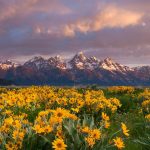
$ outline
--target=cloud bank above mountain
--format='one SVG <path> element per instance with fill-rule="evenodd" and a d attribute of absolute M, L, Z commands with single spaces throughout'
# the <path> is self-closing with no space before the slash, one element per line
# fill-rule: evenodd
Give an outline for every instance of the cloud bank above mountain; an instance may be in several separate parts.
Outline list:
<path fill-rule="evenodd" d="M 87 55 L 95 55 L 100 58 L 109 56 L 114 58 L 125 64 L 148 64 L 150 55 L 150 12 L 149 8 L 150 2 L 146 0 L 107 0 L 56 0 L 17 0 L 0 0 L 0 52 L 0 59 L 15 59 L 19 61 L 23 61 L 29 57 L 36 55 L 48 56 L 57 54 L 61 54 L 69 57 L 79 51 L 84 50 Z"/>

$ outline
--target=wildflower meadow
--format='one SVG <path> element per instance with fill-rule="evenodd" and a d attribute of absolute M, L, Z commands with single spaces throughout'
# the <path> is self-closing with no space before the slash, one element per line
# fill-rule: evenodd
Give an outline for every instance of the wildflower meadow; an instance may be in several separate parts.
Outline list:
<path fill-rule="evenodd" d="M 121 86 L 110 87 L 101 89 L 102 88 L 93 88 L 89 87 L 85 88 L 58 87 L 44 86 L 33 86 L 29 87 L 0 88 L 0 150 L 114 150 L 118 149 L 131 150 L 150 150 L 150 88 L 140 88 Z"/>

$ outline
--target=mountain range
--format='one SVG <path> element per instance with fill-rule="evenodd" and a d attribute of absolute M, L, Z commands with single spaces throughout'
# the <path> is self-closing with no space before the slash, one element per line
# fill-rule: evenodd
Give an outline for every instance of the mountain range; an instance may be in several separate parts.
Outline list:
<path fill-rule="evenodd" d="M 48 60 L 40 56 L 31 59 L 27 61 L 23 64 L 18 64 L 8 60 L 4 62 L 0 62 L 0 79 L 4 81 L 11 81 L 12 84 L 19 85 L 82 85 L 95 84 L 104 86 L 115 85 L 121 85 L 150 86 L 150 66 L 146 66 L 136 67 L 132 68 L 118 63 L 111 58 L 107 58 L 103 60 L 99 60 L 98 58 L 94 57 L 86 57 L 83 52 L 78 52 L 72 59 L 68 61 L 65 60 L 58 55 L 54 57 L 50 57 Z"/>

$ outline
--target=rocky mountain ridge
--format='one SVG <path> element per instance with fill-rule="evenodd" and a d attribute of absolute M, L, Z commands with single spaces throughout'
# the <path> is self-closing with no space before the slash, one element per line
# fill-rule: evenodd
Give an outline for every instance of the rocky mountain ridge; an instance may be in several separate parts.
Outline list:
<path fill-rule="evenodd" d="M 21 65 L 10 61 L 0 62 L 0 78 L 13 81 L 14 84 L 25 85 L 41 85 L 45 84 L 56 85 L 69 85 L 78 84 L 82 85 L 87 84 L 112 85 L 150 85 L 150 66 L 146 66 L 138 67 L 131 68 L 127 66 L 119 64 L 110 58 L 107 58 L 103 60 L 99 60 L 98 58 L 94 57 L 86 57 L 83 52 L 78 52 L 72 59 L 68 61 L 64 60 L 61 56 L 57 55 L 57 56 L 46 59 L 40 56 L 32 58 Z"/>

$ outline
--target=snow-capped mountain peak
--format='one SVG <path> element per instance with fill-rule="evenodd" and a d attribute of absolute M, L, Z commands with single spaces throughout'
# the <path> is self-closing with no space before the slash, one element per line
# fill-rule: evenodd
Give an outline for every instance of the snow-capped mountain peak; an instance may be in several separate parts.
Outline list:
<path fill-rule="evenodd" d="M 39 56 L 37 58 L 37 56 L 33 58 L 26 62 L 25 62 L 24 66 L 34 68 L 39 70 L 40 69 L 44 70 L 43 69 L 57 68 L 62 69 L 66 69 L 66 66 L 64 60 L 58 55 L 54 57 L 50 57 L 49 59 L 44 59 L 43 57 Z"/>
<path fill-rule="evenodd" d="M 106 70 L 112 71 L 116 71 L 125 72 L 130 70 L 130 68 L 126 66 L 120 64 L 116 62 L 112 59 L 108 57 L 109 58 L 107 58 L 100 62 L 100 68 L 102 68 Z"/>
<path fill-rule="evenodd" d="M 48 61 L 42 57 L 40 56 L 36 56 L 34 57 L 28 61 L 24 63 L 24 66 L 33 68 L 40 69 L 47 68 L 48 66 Z"/>
<path fill-rule="evenodd" d="M 116 63 L 112 58 L 108 57 L 106 58 L 102 61 L 108 64 L 115 64 Z"/>
<path fill-rule="evenodd" d="M 94 56 L 90 57 L 91 60 L 95 61 L 99 60 Z"/>
<path fill-rule="evenodd" d="M 79 69 L 84 69 L 85 68 L 85 64 L 87 60 L 87 57 L 82 53 L 84 52 L 80 52 L 78 53 L 74 56 L 72 60 L 69 61 L 69 63 L 72 68 Z"/>
<path fill-rule="evenodd" d="M 60 55 L 56 55 L 55 58 L 61 60 L 62 58 Z"/>
<path fill-rule="evenodd" d="M 76 60 L 79 61 L 77 60 L 81 61 L 85 61 L 87 58 L 82 51 L 78 53 L 74 56 L 73 60 L 74 59 Z"/>
<path fill-rule="evenodd" d="M 83 70 L 84 69 L 93 70 L 98 67 L 100 61 L 95 57 L 86 57 L 83 52 L 78 52 L 80 53 L 77 53 L 69 63 L 71 64 L 69 65 L 73 67 L 71 68 Z"/>
<path fill-rule="evenodd" d="M 49 58 L 48 61 L 50 66 L 55 67 L 61 69 L 66 69 L 66 64 L 63 58 L 59 55 L 57 55 L 57 56 Z"/>

